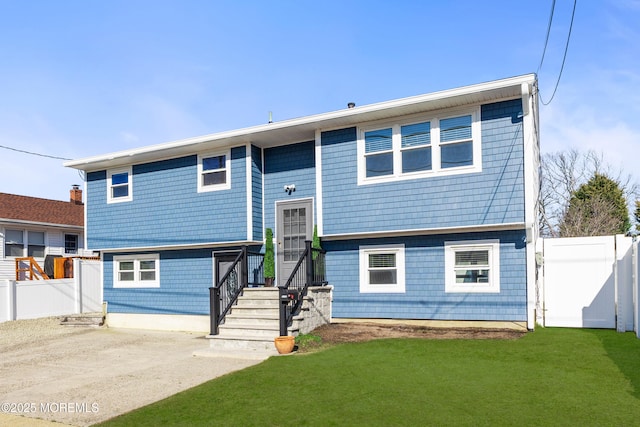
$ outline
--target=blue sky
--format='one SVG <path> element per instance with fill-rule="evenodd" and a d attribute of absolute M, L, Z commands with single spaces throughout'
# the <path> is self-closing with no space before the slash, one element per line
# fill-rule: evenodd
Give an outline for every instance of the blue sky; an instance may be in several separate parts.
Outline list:
<path fill-rule="evenodd" d="M 266 123 L 271 110 L 275 121 L 342 109 L 351 101 L 362 105 L 535 72 L 541 61 L 552 0 L 438 1 L 313 1 L 113 0 L 106 1 L 69 0 L 0 0 L 0 146 L 73 159 Z M 564 72 L 556 96 L 548 107 L 541 105 L 541 146 L 544 153 L 573 148 L 600 151 L 611 165 L 632 174 L 640 138 L 640 0 L 580 0 L 578 4 Z M 0 148 L 0 192 L 67 200 L 71 184 L 82 184 L 77 171 L 62 167 L 62 160 L 34 156 Z M 551 35 L 539 77 L 542 99 L 549 100 L 560 69 L 574 1 L 557 0 Z"/>

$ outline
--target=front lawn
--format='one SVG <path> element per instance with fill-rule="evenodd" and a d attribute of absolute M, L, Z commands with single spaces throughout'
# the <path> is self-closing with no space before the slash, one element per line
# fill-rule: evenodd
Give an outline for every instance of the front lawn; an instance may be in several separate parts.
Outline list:
<path fill-rule="evenodd" d="M 337 426 L 506 425 L 510 426 L 593 425 L 627 426 L 640 424 L 640 341 L 631 333 L 622 334 L 607 330 L 539 328 L 534 332 L 516 340 L 451 340 L 389 339 L 340 345 L 315 353 L 272 358 L 258 365 L 220 378 L 101 424 L 107 426 L 213 425 L 217 426 Z"/>

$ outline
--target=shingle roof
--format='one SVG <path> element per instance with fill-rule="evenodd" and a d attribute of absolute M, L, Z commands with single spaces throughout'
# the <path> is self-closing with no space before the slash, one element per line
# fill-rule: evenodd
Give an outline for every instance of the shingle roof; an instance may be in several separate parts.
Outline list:
<path fill-rule="evenodd" d="M 32 222 L 76 226 L 84 226 L 84 205 L 61 201 L 32 197 L 2 193 L 0 193 L 0 221 L 4 219 L 26 221 Z"/>

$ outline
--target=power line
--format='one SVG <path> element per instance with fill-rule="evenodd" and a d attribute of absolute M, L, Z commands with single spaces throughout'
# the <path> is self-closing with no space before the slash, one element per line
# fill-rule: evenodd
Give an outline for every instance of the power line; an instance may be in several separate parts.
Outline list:
<path fill-rule="evenodd" d="M 540 100 L 542 104 L 546 106 L 550 104 L 554 97 L 556 93 L 563 71 L 567 55 L 570 40 L 571 36 L 577 2 L 577 0 L 574 0 L 574 2 L 571 19 L 569 30 L 566 42 L 565 47 L 562 63 L 560 70 L 553 92 L 549 101 L 545 103 L 541 96 Z"/>
<path fill-rule="evenodd" d="M 0 148 L 2 148 L 13 151 L 31 155 L 42 157 L 55 159 L 62 160 L 72 160 L 72 159 L 61 157 L 49 155 L 18 149 L 6 146 L 0 145 Z"/>
<path fill-rule="evenodd" d="M 536 72 L 536 74 L 539 72 L 543 64 L 544 59 L 550 35 L 550 32 L 552 24 L 555 7 L 555 0 L 553 0 L 548 25 L 545 42 L 543 51 L 540 63 Z"/>

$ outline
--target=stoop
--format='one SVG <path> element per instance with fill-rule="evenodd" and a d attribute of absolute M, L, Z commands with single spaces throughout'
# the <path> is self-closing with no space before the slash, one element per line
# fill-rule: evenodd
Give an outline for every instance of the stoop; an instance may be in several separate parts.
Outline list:
<path fill-rule="evenodd" d="M 213 356 L 216 352 L 220 356 L 227 354 L 236 355 L 242 353 L 248 355 L 254 354 L 259 355 L 276 355 L 274 339 L 279 336 L 279 289 L 275 287 L 263 288 L 245 288 L 237 303 L 226 316 L 224 323 L 219 326 L 219 335 L 208 335 L 210 346 L 209 353 Z M 294 322 L 293 326 L 289 328 L 289 335 L 297 335 L 299 330 L 298 324 Z M 205 355 L 198 352 L 198 356 Z"/>

